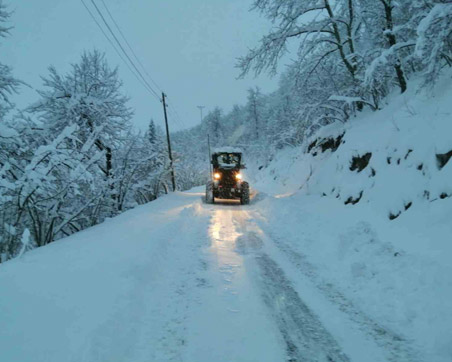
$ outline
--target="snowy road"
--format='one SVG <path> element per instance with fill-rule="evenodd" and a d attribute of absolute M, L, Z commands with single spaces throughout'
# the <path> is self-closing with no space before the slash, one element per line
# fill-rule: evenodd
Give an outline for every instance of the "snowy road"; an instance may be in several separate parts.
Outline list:
<path fill-rule="evenodd" d="M 253 305 L 265 304 L 266 310 L 263 316 L 277 327 L 284 346 L 284 354 L 271 358 L 267 352 L 262 359 L 256 357 L 242 360 L 266 360 L 273 361 L 278 360 L 301 361 L 349 361 L 348 357 L 344 355 L 334 339 L 302 300 L 280 267 L 265 252 L 265 247 L 262 232 L 252 221 L 251 213 L 247 210 L 222 207 L 216 210 L 212 225 L 211 239 L 214 247 L 221 256 L 219 260 L 220 269 L 226 270 L 235 269 L 234 274 L 238 273 L 240 277 L 239 282 L 245 277 L 250 278 L 255 282 L 252 286 L 246 285 L 246 292 L 257 294 L 260 298 L 253 297 L 257 302 Z M 246 351 L 242 352 L 241 356 L 246 356 Z M 240 311 L 241 306 L 237 305 L 237 311 Z M 245 292 L 243 288 L 239 293 Z M 229 280 L 226 275 L 224 280 Z"/>
<path fill-rule="evenodd" d="M 259 201 L 245 207 L 231 202 L 212 205 L 203 204 L 200 191 L 170 195 L 52 245 L 33 251 L 0 267 L 0 349 L 3 361 L 89 362 L 106 361 L 333 361 L 418 361 L 416 355 L 404 338 L 382 326 L 346 299 L 340 291 L 317 276 L 300 254 L 293 250 L 278 236 L 278 225 L 272 225 L 259 214 Z"/>

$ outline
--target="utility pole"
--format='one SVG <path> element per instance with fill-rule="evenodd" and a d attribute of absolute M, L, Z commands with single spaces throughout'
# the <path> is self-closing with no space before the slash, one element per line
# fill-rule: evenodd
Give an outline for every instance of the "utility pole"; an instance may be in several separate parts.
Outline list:
<path fill-rule="evenodd" d="M 176 191 L 175 175 L 174 170 L 172 153 L 170 139 L 170 138 L 167 115 L 167 107 L 165 98 L 166 96 L 164 92 L 162 92 L 162 101 L 163 105 L 165 122 L 168 148 L 170 163 L 171 173 L 171 177 L 173 189 L 173 191 Z"/>
<path fill-rule="evenodd" d="M 202 124 L 203 114 L 203 109 L 206 107 L 204 106 L 198 106 L 196 107 L 200 109 L 201 118 L 201 122 Z"/>
<path fill-rule="evenodd" d="M 211 164 L 212 158 L 211 153 L 210 138 L 208 133 L 207 138 L 208 147 L 209 159 L 209 171 L 211 175 L 211 179 L 213 179 L 213 166 Z"/>

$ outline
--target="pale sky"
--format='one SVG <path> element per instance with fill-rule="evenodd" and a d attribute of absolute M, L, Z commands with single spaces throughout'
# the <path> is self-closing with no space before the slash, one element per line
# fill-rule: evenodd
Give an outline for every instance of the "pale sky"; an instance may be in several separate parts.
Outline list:
<path fill-rule="evenodd" d="M 276 90 L 277 78 L 270 79 L 266 74 L 256 79 L 251 75 L 244 80 L 236 80 L 239 71 L 235 68 L 236 58 L 246 53 L 248 48 L 256 46 L 260 38 L 269 28 L 271 24 L 256 12 L 249 12 L 252 0 L 104 0 L 140 59 L 152 77 L 168 95 L 183 121 L 183 126 L 192 126 L 200 122 L 200 117 L 197 105 L 206 105 L 204 113 L 218 105 L 226 111 L 230 110 L 233 104 L 245 102 L 247 88 L 257 85 L 265 92 Z M 151 117 L 159 124 L 163 124 L 162 105 L 146 91 L 120 59 L 91 18 L 80 0 L 3 0 L 14 13 L 10 21 L 14 28 L 9 37 L 0 41 L 0 61 L 14 67 L 14 75 L 37 89 L 42 88 L 41 75 L 46 75 L 48 66 L 52 63 L 60 72 L 67 72 L 70 64 L 78 61 L 83 50 L 98 49 L 105 52 L 110 65 L 119 66 L 120 76 L 124 82 L 124 91 L 131 99 L 129 105 L 135 109 L 134 124 L 143 130 Z M 22 88 L 22 94 L 14 100 L 20 108 L 39 98 L 34 90 Z M 182 125 L 176 120 L 170 120 L 170 130 L 180 129 Z M 99 7 L 109 19 L 101 0 L 95 0 Z M 91 0 L 84 0 L 87 5 L 93 10 Z"/>

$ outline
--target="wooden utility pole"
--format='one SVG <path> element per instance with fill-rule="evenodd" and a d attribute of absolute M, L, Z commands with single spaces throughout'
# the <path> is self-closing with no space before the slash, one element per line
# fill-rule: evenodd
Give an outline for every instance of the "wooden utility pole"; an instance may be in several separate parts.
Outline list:
<path fill-rule="evenodd" d="M 176 191 L 175 175 L 174 170 L 172 153 L 170 139 L 169 129 L 168 125 L 167 112 L 166 108 L 167 108 L 166 102 L 165 98 L 166 96 L 164 92 L 162 92 L 162 101 L 163 105 L 165 122 L 168 148 L 170 163 L 171 173 L 171 177 L 173 189 L 173 191 Z"/>
<path fill-rule="evenodd" d="M 209 158 L 209 169 L 211 178 L 213 181 L 213 172 L 212 159 L 211 150 L 210 141 L 210 137 L 208 133 L 207 135 L 208 148 Z"/>
<path fill-rule="evenodd" d="M 201 117 L 201 122 L 202 124 L 203 116 L 203 109 L 206 107 L 204 106 L 198 106 L 196 107 L 200 109 Z"/>

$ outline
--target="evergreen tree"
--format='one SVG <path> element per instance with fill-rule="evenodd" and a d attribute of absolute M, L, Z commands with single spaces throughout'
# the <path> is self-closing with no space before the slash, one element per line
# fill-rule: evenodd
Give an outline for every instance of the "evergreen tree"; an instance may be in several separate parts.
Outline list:
<path fill-rule="evenodd" d="M 153 120 L 154 119 L 151 119 L 149 125 L 147 133 L 147 136 L 150 144 L 153 145 L 157 142 L 157 133 L 155 124 Z"/>

